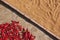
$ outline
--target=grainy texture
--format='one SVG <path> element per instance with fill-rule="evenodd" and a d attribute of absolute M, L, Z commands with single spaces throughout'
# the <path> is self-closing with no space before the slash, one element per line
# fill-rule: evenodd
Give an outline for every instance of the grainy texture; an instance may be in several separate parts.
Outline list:
<path fill-rule="evenodd" d="M 2 23 L 11 22 L 11 20 L 19 21 L 21 25 L 25 28 L 28 28 L 31 33 L 36 36 L 36 39 L 34 40 L 53 40 L 41 31 L 31 24 L 25 21 L 25 20 L 18 16 L 14 13 L 12 12 L 8 9 L 1 5 L 0 6 L 0 25 Z"/>
<path fill-rule="evenodd" d="M 19 10 L 25 14 L 23 15 L 27 15 L 28 16 L 39 24 L 43 26 L 45 28 L 47 28 L 45 29 L 49 31 L 60 38 L 60 0 L 3 0 L 5 1 L 11 5 Z"/>

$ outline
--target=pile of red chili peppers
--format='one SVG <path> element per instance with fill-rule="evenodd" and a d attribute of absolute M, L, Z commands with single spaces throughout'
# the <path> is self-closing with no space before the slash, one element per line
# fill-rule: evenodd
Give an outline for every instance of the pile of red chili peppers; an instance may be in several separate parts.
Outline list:
<path fill-rule="evenodd" d="M 13 23 L 8 23 L 0 24 L 0 40 L 34 40 L 35 38 L 36 37 L 32 35 L 28 30 L 29 29 L 25 29 L 21 27 L 23 26 L 19 25 L 19 22 L 13 21 L 11 22 Z"/>

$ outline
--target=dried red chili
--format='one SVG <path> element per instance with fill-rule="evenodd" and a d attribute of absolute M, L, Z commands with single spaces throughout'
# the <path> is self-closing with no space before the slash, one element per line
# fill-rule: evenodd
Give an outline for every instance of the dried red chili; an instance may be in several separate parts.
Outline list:
<path fill-rule="evenodd" d="M 28 30 L 28 29 L 23 28 L 20 24 L 19 26 L 19 22 L 13 21 L 11 22 L 13 23 L 10 23 L 0 24 L 0 40 L 34 40 L 35 38 Z"/>

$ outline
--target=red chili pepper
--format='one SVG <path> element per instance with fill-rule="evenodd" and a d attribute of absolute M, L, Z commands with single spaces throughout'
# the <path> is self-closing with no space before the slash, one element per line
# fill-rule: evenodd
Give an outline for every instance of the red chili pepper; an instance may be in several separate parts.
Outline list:
<path fill-rule="evenodd" d="M 21 25 L 18 25 L 19 32 L 20 31 L 24 30 L 23 29 Z"/>
<path fill-rule="evenodd" d="M 34 40 L 35 38 L 31 33 L 30 39 L 28 40 Z"/>
<path fill-rule="evenodd" d="M 31 35 L 29 31 L 28 32 L 28 28 L 26 31 L 28 35 L 28 37 L 29 39 Z"/>
<path fill-rule="evenodd" d="M 4 29 L 5 28 L 9 26 L 9 23 L 2 24 L 4 25 Z"/>
<path fill-rule="evenodd" d="M 34 40 L 36 38 L 28 31 L 29 30 L 21 27 L 23 26 L 19 25 L 19 22 L 13 21 L 11 22 L 13 23 L 10 23 L 0 24 L 0 35 L 1 33 L 0 37 L 1 35 L 0 40 Z"/>
<path fill-rule="evenodd" d="M 8 40 L 8 36 L 6 36 L 8 35 L 4 36 L 3 40 Z"/>
<path fill-rule="evenodd" d="M 12 25 L 17 26 L 19 23 L 20 22 L 12 21 Z"/>
<path fill-rule="evenodd" d="M 0 40 L 2 40 L 2 38 L 0 38 Z"/>
<path fill-rule="evenodd" d="M 23 39 L 28 40 L 28 35 L 26 31 L 23 35 Z"/>

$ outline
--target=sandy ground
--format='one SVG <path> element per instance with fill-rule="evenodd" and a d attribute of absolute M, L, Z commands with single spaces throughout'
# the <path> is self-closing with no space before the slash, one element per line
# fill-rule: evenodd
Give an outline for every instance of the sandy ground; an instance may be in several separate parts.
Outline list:
<path fill-rule="evenodd" d="M 53 40 L 41 31 L 31 24 L 27 22 L 23 19 L 12 12 L 8 9 L 1 5 L 0 6 L 0 24 L 3 23 L 7 22 L 11 22 L 11 20 L 15 20 L 20 22 L 20 23 L 23 27 L 28 28 L 31 33 L 36 36 L 36 39 L 34 40 Z"/>

